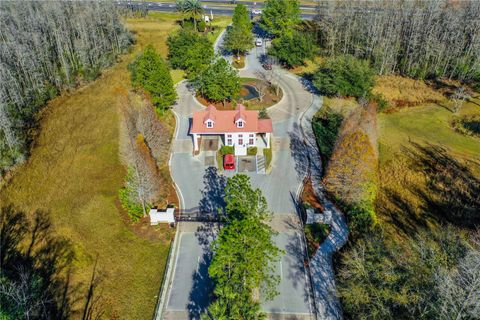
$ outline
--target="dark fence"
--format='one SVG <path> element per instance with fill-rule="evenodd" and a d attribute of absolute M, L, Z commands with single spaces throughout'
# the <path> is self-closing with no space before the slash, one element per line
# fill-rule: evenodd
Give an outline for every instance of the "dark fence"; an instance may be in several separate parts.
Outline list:
<path fill-rule="evenodd" d="M 224 217 L 219 215 L 215 213 L 208 213 L 196 211 L 184 210 L 186 211 L 181 211 L 176 214 L 175 218 L 176 222 L 181 222 L 179 221 L 186 222 L 220 222 L 224 221 Z"/>

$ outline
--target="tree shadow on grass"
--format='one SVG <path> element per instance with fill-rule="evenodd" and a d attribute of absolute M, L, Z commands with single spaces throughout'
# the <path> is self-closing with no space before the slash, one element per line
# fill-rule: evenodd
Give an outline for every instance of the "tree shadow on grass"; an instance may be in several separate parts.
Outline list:
<path fill-rule="evenodd" d="M 406 234 L 411 234 L 420 227 L 427 228 L 430 222 L 448 222 L 462 227 L 473 228 L 480 224 L 480 180 L 472 171 L 471 167 L 476 166 L 480 168 L 479 163 L 471 162 L 467 164 L 459 162 L 445 149 L 437 145 L 428 144 L 422 145 L 412 143 L 402 149 L 406 156 L 409 169 L 422 177 L 421 182 L 405 179 L 400 188 L 408 190 L 415 197 L 410 199 L 393 188 L 387 188 L 383 191 L 382 200 L 380 204 L 381 211 L 385 212 L 395 225 Z"/>
<path fill-rule="evenodd" d="M 79 289 L 70 286 L 70 266 L 73 260 L 74 256 L 70 242 L 53 234 L 53 230 L 48 214 L 42 211 L 36 211 L 32 223 L 26 216 L 24 212 L 18 211 L 11 206 L 0 208 L 1 222 L 1 261 L 3 281 L 0 287 L 3 313 L 14 318 L 21 318 L 28 317 L 32 319 L 68 319 L 71 315 L 71 306 L 75 302 L 73 298 Z"/>
<path fill-rule="evenodd" d="M 70 319 L 75 312 L 71 307 L 83 299 L 83 284 L 71 285 L 72 270 L 71 266 L 75 258 L 71 242 L 66 239 L 56 235 L 48 213 L 38 210 L 33 213 L 33 219 L 29 219 L 25 213 L 10 206 L 0 207 L 0 232 L 1 238 L 0 263 L 2 270 L 2 282 L 0 286 L 0 300 L 3 315 L 16 319 L 28 318 L 33 319 Z M 99 278 L 96 274 L 95 268 L 87 294 L 82 320 L 99 319 L 105 312 L 102 295 L 94 289 L 99 285 Z"/>

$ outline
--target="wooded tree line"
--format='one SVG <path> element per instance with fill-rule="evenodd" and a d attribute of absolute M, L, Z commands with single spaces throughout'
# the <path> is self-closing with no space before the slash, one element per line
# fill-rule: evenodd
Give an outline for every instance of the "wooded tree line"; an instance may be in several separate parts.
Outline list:
<path fill-rule="evenodd" d="M 120 22 L 119 16 L 113 3 L 103 1 L 99 2 L 93 1 L 2 1 L 0 5 L 0 160 L 0 172 L 25 159 L 28 151 L 29 132 L 36 124 L 35 114 L 49 100 L 63 90 L 74 87 L 83 81 L 89 81 L 98 76 L 101 70 L 115 62 L 115 57 L 132 43 L 132 37 Z"/>
<path fill-rule="evenodd" d="M 369 59 L 379 74 L 398 73 L 416 78 L 439 77 L 448 77 L 467 81 L 480 79 L 480 2 L 475 0 L 456 1 L 440 0 L 418 1 L 393 1 L 389 0 L 379 1 L 327 1 L 323 0 L 319 3 L 316 22 L 318 40 L 324 55 L 352 54 L 359 58 Z"/>
<path fill-rule="evenodd" d="M 337 277 L 337 285 L 347 319 L 478 319 L 480 315 L 480 263 L 480 240 L 478 232 L 471 237 L 470 241 L 463 239 L 459 230 L 451 226 L 446 226 L 437 231 L 422 231 L 416 237 L 405 239 L 401 244 L 385 239 L 385 234 L 380 230 L 370 233 L 342 254 L 341 263 Z"/>

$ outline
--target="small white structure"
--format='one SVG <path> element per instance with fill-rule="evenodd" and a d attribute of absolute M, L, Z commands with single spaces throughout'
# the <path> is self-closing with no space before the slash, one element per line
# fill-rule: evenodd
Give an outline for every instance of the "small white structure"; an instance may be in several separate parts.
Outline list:
<path fill-rule="evenodd" d="M 152 208 L 149 213 L 151 226 L 152 225 L 157 225 L 160 223 L 173 223 L 175 222 L 174 213 L 175 208 L 167 208 L 166 211 L 161 211 L 157 209 L 153 208 Z"/>

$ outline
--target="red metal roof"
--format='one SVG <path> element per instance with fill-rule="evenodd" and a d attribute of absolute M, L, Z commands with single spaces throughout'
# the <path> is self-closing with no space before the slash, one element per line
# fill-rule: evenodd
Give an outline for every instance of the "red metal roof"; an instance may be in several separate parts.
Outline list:
<path fill-rule="evenodd" d="M 272 121 L 271 119 L 259 119 L 258 122 L 258 132 L 261 133 L 271 133 L 273 132 L 273 128 Z"/>
<path fill-rule="evenodd" d="M 217 134 L 243 132 L 266 133 L 272 133 L 272 123 L 271 119 L 258 119 L 258 111 L 254 110 L 247 110 L 243 105 L 238 104 L 236 110 L 217 110 L 212 104 L 206 109 L 194 112 L 193 117 L 192 126 L 190 132 L 200 134 L 204 133 Z M 205 121 L 209 119 L 213 120 L 214 124 L 212 128 L 207 128 Z M 243 128 L 238 128 L 236 122 L 240 117 L 244 122 Z"/>

